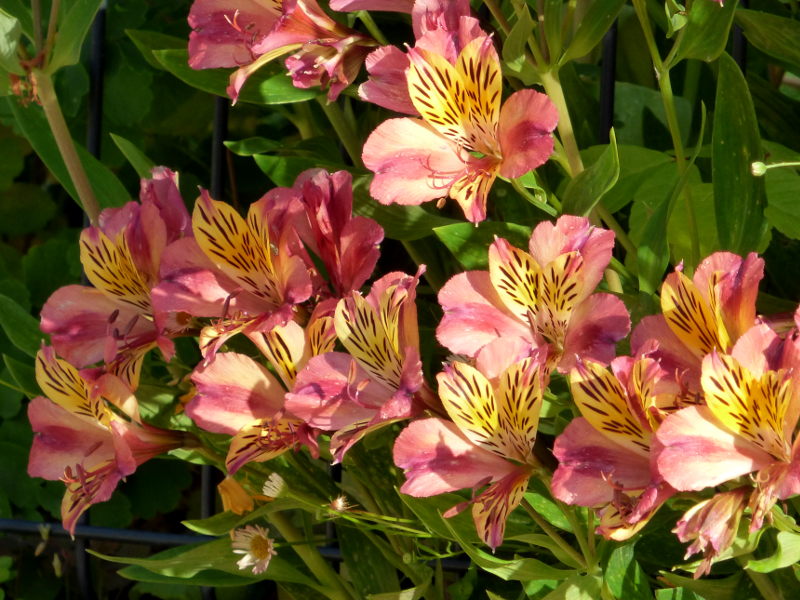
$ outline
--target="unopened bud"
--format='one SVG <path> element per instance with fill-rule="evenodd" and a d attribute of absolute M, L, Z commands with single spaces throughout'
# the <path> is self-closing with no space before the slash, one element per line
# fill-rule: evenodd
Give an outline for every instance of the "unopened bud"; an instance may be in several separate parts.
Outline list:
<path fill-rule="evenodd" d="M 751 163 L 751 172 L 753 176 L 757 177 L 761 177 L 765 175 L 767 171 L 767 166 L 765 163 L 758 161 Z"/>

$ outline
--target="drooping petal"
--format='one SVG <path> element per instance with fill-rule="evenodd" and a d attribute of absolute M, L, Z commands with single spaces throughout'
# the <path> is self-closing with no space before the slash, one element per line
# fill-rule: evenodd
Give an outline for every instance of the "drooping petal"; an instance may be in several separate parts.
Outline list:
<path fill-rule="evenodd" d="M 768 453 L 722 427 L 718 422 L 709 408 L 704 406 L 690 406 L 668 416 L 657 430 L 653 450 L 658 471 L 665 480 L 676 489 L 684 491 L 696 491 L 723 483 L 745 474 L 762 469 L 774 461 Z"/>
<path fill-rule="evenodd" d="M 95 421 L 107 426 L 111 417 L 106 409 L 101 398 L 90 393 L 90 388 L 88 384 L 75 367 L 56 357 L 52 347 L 43 347 L 37 354 L 35 363 L 36 379 L 39 386 L 49 399 L 71 413 L 89 421 Z"/>
<path fill-rule="evenodd" d="M 546 95 L 532 90 L 521 90 L 511 95 L 502 106 L 499 118 L 498 136 L 503 158 L 500 168 L 500 175 L 509 178 L 517 178 L 545 163 L 553 151 L 553 140 L 552 133 L 558 122 L 558 112 L 555 106 Z"/>
<path fill-rule="evenodd" d="M 370 78 L 359 87 L 359 97 L 364 100 L 396 112 L 412 115 L 418 114 L 410 99 L 406 77 L 406 72 L 409 67 L 409 63 L 407 55 L 395 46 L 382 46 L 373 51 L 366 57 L 365 64 Z"/>
<path fill-rule="evenodd" d="M 472 509 L 473 517 L 479 537 L 493 550 L 502 543 L 508 516 L 522 501 L 531 473 L 525 469 L 518 469 L 491 485 L 475 499 Z"/>
<path fill-rule="evenodd" d="M 157 207 L 160 215 L 166 225 L 167 235 L 167 241 L 171 242 L 182 237 L 190 236 L 192 232 L 190 216 L 183 201 L 178 185 L 178 174 L 166 167 L 153 167 L 150 178 L 143 178 L 140 183 L 140 190 L 139 197 L 142 204 L 150 203 Z"/>
<path fill-rule="evenodd" d="M 569 324 L 563 344 L 563 357 L 558 366 L 559 372 L 565 373 L 576 365 L 576 356 L 605 364 L 611 362 L 615 355 L 617 342 L 625 338 L 630 330 L 630 317 L 624 303 L 618 297 L 605 293 L 596 293 L 576 306 L 570 317 Z"/>
<path fill-rule="evenodd" d="M 247 356 L 231 352 L 219 353 L 211 363 L 194 371 L 192 381 L 197 387 L 197 394 L 186 407 L 186 413 L 201 427 L 211 432 L 234 434 L 255 419 L 271 418 L 283 408 L 284 389 L 270 372 Z"/>
<path fill-rule="evenodd" d="M 258 420 L 242 427 L 233 437 L 226 459 L 226 468 L 230 474 L 236 473 L 241 467 L 250 462 L 264 462 L 280 455 L 298 444 L 297 430 L 303 425 L 301 421 L 276 418 Z"/>

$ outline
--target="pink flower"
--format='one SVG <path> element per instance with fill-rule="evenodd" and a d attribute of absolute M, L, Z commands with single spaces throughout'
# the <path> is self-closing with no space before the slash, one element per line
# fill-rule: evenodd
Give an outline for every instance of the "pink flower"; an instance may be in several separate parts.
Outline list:
<path fill-rule="evenodd" d="M 240 67 L 232 74 L 227 93 L 235 101 L 249 76 L 268 62 L 282 55 L 291 54 L 284 63 L 295 86 L 302 88 L 318 86 L 328 90 L 328 101 L 334 101 L 342 90 L 355 78 L 368 51 L 376 45 L 372 39 L 334 21 L 318 6 L 315 0 L 285 0 L 278 2 L 263 0 L 251 0 L 235 3 L 228 0 L 196 0 L 190 13 L 189 22 L 193 29 L 189 43 L 190 64 L 193 68 Z"/>
<path fill-rule="evenodd" d="M 611 362 L 613 374 L 597 363 L 587 361 L 578 365 L 570 374 L 570 385 L 574 400 L 583 416 L 573 420 L 556 440 L 553 451 L 559 462 L 551 483 L 554 497 L 566 503 L 603 508 L 598 532 L 609 538 L 619 540 L 627 539 L 643 527 L 652 515 L 674 491 L 651 467 L 651 438 L 664 414 L 676 410 L 680 390 L 676 382 L 651 358 L 620 357 Z"/>
<path fill-rule="evenodd" d="M 783 341 L 764 324 L 753 327 L 740 337 L 729 355 L 713 351 L 703 359 L 701 381 L 705 405 L 687 407 L 667 417 L 657 432 L 657 444 L 654 450 L 658 470 L 665 480 L 678 490 L 695 491 L 719 485 L 753 472 L 756 486 L 750 498 L 752 514 L 751 532 L 760 529 L 764 518 L 776 501 L 800 493 L 800 437 L 794 434 L 800 411 L 800 388 L 797 371 L 797 332 Z"/>
<path fill-rule="evenodd" d="M 442 404 L 453 422 L 437 418 L 430 418 L 412 422 L 397 438 L 394 449 L 394 463 L 405 471 L 406 481 L 399 491 L 417 497 L 427 497 L 467 488 L 477 488 L 487 484 L 492 484 L 472 500 L 472 512 L 479 537 L 493 549 L 502 543 L 507 518 L 522 500 L 530 476 L 539 466 L 532 452 L 536 436 L 544 386 L 543 365 L 535 358 L 527 358 L 511 366 L 501 374 L 494 384 L 475 368 L 460 362 L 453 363 L 437 376 Z M 443 515 L 451 516 L 466 507 L 460 504 Z"/>
<path fill-rule="evenodd" d="M 419 336 L 416 317 L 415 292 L 421 270 L 414 278 L 401 273 L 390 273 L 374 283 L 371 292 L 365 297 L 356 291 L 339 301 L 335 315 L 336 335 L 348 353 L 330 352 L 312 358 L 298 376 L 292 393 L 287 395 L 286 408 L 314 428 L 335 432 L 331 440 L 331 450 L 336 461 L 340 461 L 348 449 L 372 430 L 416 415 L 429 400 L 430 393 L 424 381 L 419 354 Z"/>
<path fill-rule="evenodd" d="M 583 217 L 563 216 L 554 224 L 547 221 L 538 225 L 531 236 L 528 253 L 513 247 L 505 239 L 497 238 L 489 249 L 489 271 L 471 271 L 454 276 L 440 291 L 439 300 L 445 314 L 437 329 L 437 340 L 453 352 L 481 360 L 483 354 L 503 352 L 512 347 L 519 348 L 518 359 L 530 353 L 530 348 L 548 347 L 548 366 L 566 374 L 576 363 L 576 356 L 608 364 L 615 354 L 615 344 L 627 334 L 631 324 L 624 304 L 611 294 L 593 293 L 611 256 L 614 233 L 593 227 Z"/>
<path fill-rule="evenodd" d="M 482 36 L 473 40 L 462 49 L 454 66 L 443 55 L 423 49 L 411 49 L 408 54 L 411 63 L 406 78 L 411 101 L 422 119 L 401 118 L 387 120 L 371 134 L 364 146 L 363 159 L 366 166 L 375 173 L 370 189 L 372 196 L 383 204 L 417 205 L 430 200 L 449 197 L 457 201 L 469 221 L 476 223 L 485 219 L 488 192 L 496 176 L 516 178 L 544 163 L 553 151 L 552 132 L 556 126 L 558 115 L 555 107 L 546 96 L 532 90 L 517 91 L 501 106 L 502 80 L 499 60 L 490 37 Z"/>
<path fill-rule="evenodd" d="M 81 260 L 88 279 L 94 287 L 71 285 L 60 288 L 48 299 L 42 310 L 41 329 L 49 334 L 56 350 L 74 365 L 82 367 L 102 361 L 108 363 L 110 371 L 118 374 L 134 387 L 138 382 L 140 367 L 145 353 L 157 344 L 168 358 L 174 349 L 169 338 L 180 327 L 164 314 L 158 314 L 151 301 L 151 290 L 159 283 L 159 265 L 166 246 L 191 234 L 189 217 L 177 187 L 177 174 L 163 167 L 153 169 L 153 178 L 141 180 L 140 203 L 131 202 L 120 208 L 104 210 L 100 216 L 99 226 L 87 228 L 81 235 Z"/>
<path fill-rule="evenodd" d="M 137 466 L 153 457 L 183 445 L 184 433 L 158 429 L 139 422 L 136 401 L 127 385 L 110 373 L 94 381 L 86 380 L 71 364 L 57 358 L 52 348 L 46 347 L 39 352 L 36 359 L 36 377 L 39 385 L 48 397 L 35 397 L 28 406 L 28 415 L 34 434 L 28 466 L 29 475 L 50 480 L 62 480 L 67 486 L 61 509 L 64 528 L 73 533 L 79 516 L 92 505 L 109 499 L 120 480 L 134 472 Z M 116 407 L 112 411 L 105 402 Z"/>
<path fill-rule="evenodd" d="M 753 253 L 744 258 L 728 252 L 716 252 L 702 261 L 691 280 L 683 274 L 681 265 L 665 279 L 661 294 L 662 315 L 644 317 L 631 336 L 631 347 L 635 354 L 651 340 L 658 340 L 657 354 L 666 368 L 679 372 L 691 391 L 698 392 L 702 359 L 715 348 L 719 352 L 729 352 L 734 343 L 756 322 L 755 304 L 759 283 L 763 276 L 764 261 Z"/>

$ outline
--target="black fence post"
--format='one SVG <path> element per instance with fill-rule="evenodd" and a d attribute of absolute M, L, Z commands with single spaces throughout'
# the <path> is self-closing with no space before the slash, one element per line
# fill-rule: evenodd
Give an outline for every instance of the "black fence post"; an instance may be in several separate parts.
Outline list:
<path fill-rule="evenodd" d="M 618 25 L 616 20 L 605 34 L 602 44 L 601 74 L 600 85 L 600 113 L 598 139 L 600 144 L 606 144 L 610 142 L 610 131 L 613 126 L 615 90 L 617 42 Z"/>

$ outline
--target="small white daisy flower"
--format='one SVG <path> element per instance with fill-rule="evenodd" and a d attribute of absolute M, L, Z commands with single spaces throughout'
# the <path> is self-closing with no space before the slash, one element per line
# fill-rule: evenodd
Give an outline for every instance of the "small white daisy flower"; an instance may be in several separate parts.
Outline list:
<path fill-rule="evenodd" d="M 268 567 L 271 557 L 277 554 L 274 548 L 274 541 L 268 537 L 269 530 L 257 525 L 250 525 L 234 531 L 232 542 L 233 553 L 244 555 L 236 564 L 242 570 L 252 567 L 252 573 L 257 574 L 263 573 Z"/>

